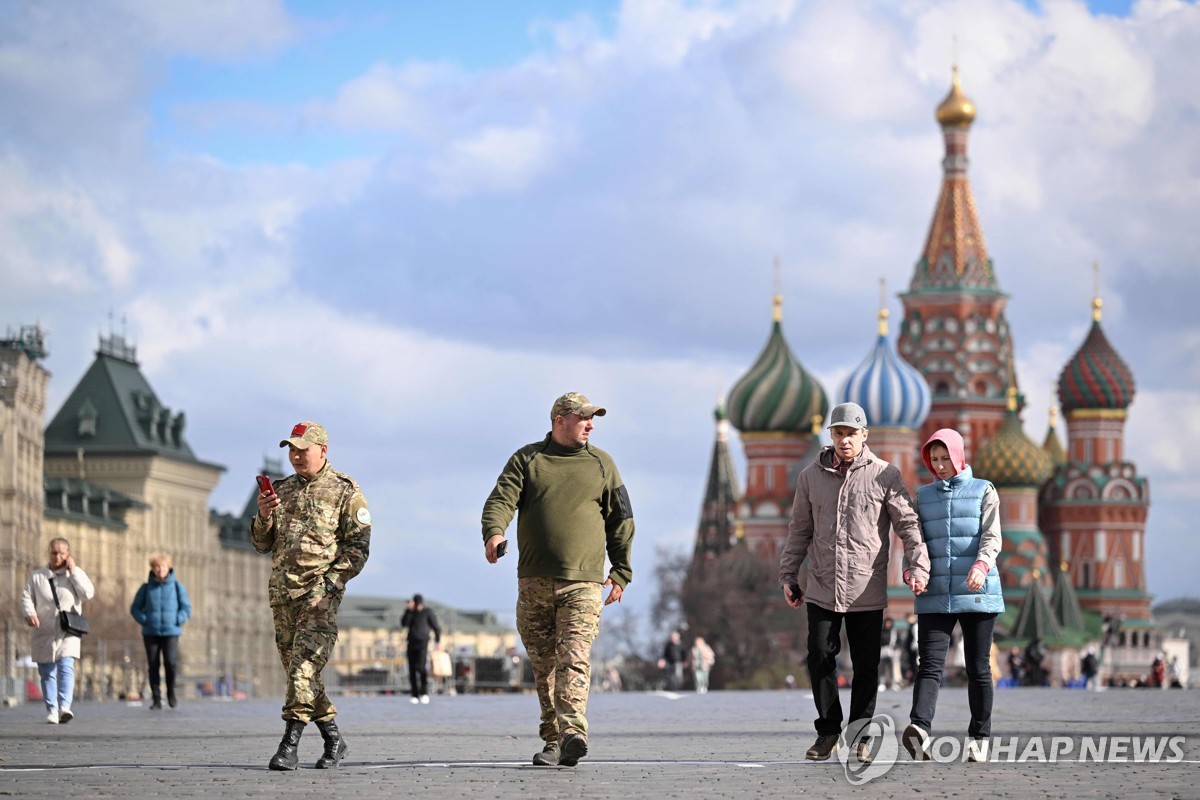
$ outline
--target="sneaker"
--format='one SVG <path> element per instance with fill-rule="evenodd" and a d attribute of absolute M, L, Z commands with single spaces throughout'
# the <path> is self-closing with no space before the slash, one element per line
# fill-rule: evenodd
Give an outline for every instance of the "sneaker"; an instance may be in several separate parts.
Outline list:
<path fill-rule="evenodd" d="M 418 704 L 419 702 L 418 698 L 416 697 L 411 697 L 410 700 L 410 704 Z"/>
<path fill-rule="evenodd" d="M 547 742 L 541 752 L 537 753 L 533 756 L 532 763 L 538 766 L 554 766 L 559 764 L 559 748 L 557 742 Z"/>
<path fill-rule="evenodd" d="M 58 715 L 58 720 L 60 724 L 68 724 L 73 718 L 73 714 L 70 709 L 61 709 Z"/>
<path fill-rule="evenodd" d="M 929 734 L 914 724 L 909 724 L 903 732 L 902 737 L 903 745 L 913 760 L 921 761 L 930 760 L 929 752 L 930 740 Z"/>
<path fill-rule="evenodd" d="M 574 767 L 582 757 L 586 756 L 588 751 L 587 741 L 584 735 L 577 733 L 571 733 L 563 741 L 558 762 L 560 766 Z"/>
<path fill-rule="evenodd" d="M 824 735 L 818 736 L 812 747 L 806 752 L 805 756 L 807 760 L 820 761 L 824 761 L 829 759 L 838 745 L 839 735 L 836 734 L 832 735 Z"/>
<path fill-rule="evenodd" d="M 57 709 L 52 709 L 48 712 L 46 720 L 48 724 L 59 724 L 59 713 Z"/>
<path fill-rule="evenodd" d="M 967 761 L 972 762 L 987 762 L 988 760 L 990 739 L 972 739 L 967 744 Z"/>
<path fill-rule="evenodd" d="M 871 764 L 874 758 L 871 745 L 871 739 L 867 737 L 862 737 L 856 748 L 856 757 L 858 761 L 863 764 Z"/>
<path fill-rule="evenodd" d="M 425 694 L 420 697 L 419 702 L 422 704 L 430 704 L 430 698 L 428 694 Z"/>

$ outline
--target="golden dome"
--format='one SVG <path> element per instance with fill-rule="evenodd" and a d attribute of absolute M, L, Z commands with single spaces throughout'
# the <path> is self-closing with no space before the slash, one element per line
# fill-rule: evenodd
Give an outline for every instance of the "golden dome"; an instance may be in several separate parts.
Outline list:
<path fill-rule="evenodd" d="M 965 96 L 961 89 L 956 65 L 953 71 L 952 86 L 950 92 L 936 110 L 936 120 L 943 126 L 968 126 L 973 122 L 976 113 L 974 104 Z"/>

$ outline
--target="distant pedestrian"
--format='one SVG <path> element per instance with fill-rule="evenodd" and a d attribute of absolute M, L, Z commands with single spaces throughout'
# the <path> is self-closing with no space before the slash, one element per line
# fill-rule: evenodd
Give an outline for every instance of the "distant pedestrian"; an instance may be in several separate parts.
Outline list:
<path fill-rule="evenodd" d="M 899 690 L 901 683 L 900 648 L 900 635 L 895 626 L 895 620 L 888 615 L 883 621 L 880 638 L 880 665 L 879 670 L 881 690 Z"/>
<path fill-rule="evenodd" d="M 337 710 L 327 693 L 321 675 L 338 639 L 336 616 L 348 581 L 360 573 L 368 558 L 372 519 L 363 495 L 354 479 L 333 469 L 327 459 L 328 437 L 325 427 L 307 420 L 294 426 L 289 437 L 281 441 L 296 473 L 280 481 L 271 491 L 261 491 L 257 497 L 258 511 L 250 527 L 251 544 L 260 552 L 273 554 L 273 567 L 268 588 L 277 646 L 288 684 L 282 712 L 286 732 L 268 766 L 274 770 L 292 770 L 298 767 L 298 744 L 307 722 L 315 722 L 324 740 L 324 750 L 314 767 L 321 769 L 337 767 L 349 749 L 334 720 Z"/>
<path fill-rule="evenodd" d="M 588 442 L 596 419 L 607 412 L 583 395 L 572 391 L 559 397 L 550 408 L 551 430 L 542 441 L 523 446 L 509 458 L 484 506 L 481 520 L 486 560 L 495 565 L 508 547 L 505 532 L 517 511 L 518 575 L 517 626 L 532 666 L 540 707 L 539 735 L 544 742 L 543 750 L 532 757 L 535 765 L 575 766 L 588 751 L 586 709 L 591 679 L 590 647 L 598 633 L 602 606 L 620 601 L 632 577 L 630 558 L 635 527 L 628 493 L 611 455 Z M 608 597 L 602 601 L 602 585 L 611 587 Z M 606 554 L 611 567 L 604 572 Z"/>
<path fill-rule="evenodd" d="M 75 660 L 80 657 L 81 645 L 80 638 L 62 629 L 59 611 L 82 613 L 82 602 L 92 599 L 95 593 L 93 583 L 84 571 L 75 564 L 68 540 L 56 537 L 50 542 L 48 566 L 34 569 L 23 591 L 21 605 L 26 623 L 35 629 L 32 635 L 32 660 L 37 663 L 43 698 L 47 712 L 47 722 L 51 724 L 67 724 L 75 717 L 72 708 L 75 679 Z"/>
<path fill-rule="evenodd" d="M 1024 685 L 1024 660 L 1021 649 L 1017 645 L 1010 648 L 1007 657 L 1007 662 L 1010 681 L 1012 686 L 1017 687 Z"/>
<path fill-rule="evenodd" d="M 708 645 L 703 637 L 697 636 L 694 641 L 690 654 L 690 662 L 692 667 L 695 689 L 698 694 L 706 694 L 709 686 L 709 677 L 711 670 L 715 663 L 715 654 L 712 648 Z"/>
<path fill-rule="evenodd" d="M 1096 681 L 1098 670 L 1098 663 L 1095 646 L 1089 645 L 1084 655 L 1081 659 L 1080 672 L 1084 682 L 1084 688 L 1091 690 L 1096 689 Z"/>
<path fill-rule="evenodd" d="M 407 657 L 410 683 L 411 703 L 429 704 L 427 660 L 430 635 L 432 633 L 435 643 L 440 643 L 441 631 L 433 611 L 425 606 L 422 594 L 416 593 L 408 603 L 401 619 L 401 625 L 407 628 Z"/>
<path fill-rule="evenodd" d="M 1026 646 L 1023 659 L 1023 668 L 1025 672 L 1026 681 L 1029 686 L 1040 687 L 1046 684 L 1046 678 L 1044 666 L 1044 661 L 1046 657 L 1046 650 L 1040 637 L 1035 636 Z"/>
<path fill-rule="evenodd" d="M 1159 651 L 1151 664 L 1151 679 L 1150 686 L 1159 688 L 1169 688 L 1165 679 L 1166 669 L 1165 653 Z"/>
<path fill-rule="evenodd" d="M 192 608 L 187 592 L 175 575 L 170 556 L 164 552 L 150 557 L 150 573 L 146 582 L 138 589 L 130 609 L 131 616 L 142 626 L 142 635 L 147 657 L 148 678 L 152 696 L 151 710 L 162 710 L 160 663 L 165 672 L 168 705 L 172 708 L 177 706 L 176 683 L 179 639 L 184 625 L 190 616 Z"/>
<path fill-rule="evenodd" d="M 671 691 L 679 691 L 683 684 L 683 670 L 686 659 L 680 633 L 673 630 L 665 643 L 662 655 L 658 661 L 659 669 L 664 670 L 666 675 L 666 688 Z"/>

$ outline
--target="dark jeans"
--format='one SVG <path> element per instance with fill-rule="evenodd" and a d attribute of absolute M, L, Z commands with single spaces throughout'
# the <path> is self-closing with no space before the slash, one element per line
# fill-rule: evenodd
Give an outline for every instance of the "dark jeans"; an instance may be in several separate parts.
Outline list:
<path fill-rule="evenodd" d="M 161 702 L 160 675 L 160 659 L 165 671 L 168 698 L 174 698 L 178 650 L 178 636 L 143 636 L 147 657 L 149 683 L 153 699 Z"/>
<path fill-rule="evenodd" d="M 428 640 L 409 640 L 407 647 L 407 658 L 408 662 L 411 693 L 413 697 L 419 697 L 428 694 L 428 678 L 426 665 L 428 645 Z"/>
<path fill-rule="evenodd" d="M 990 650 L 997 613 L 961 613 L 957 614 L 919 614 L 918 619 L 918 633 L 919 659 L 910 720 L 915 725 L 930 733 L 953 628 L 957 623 L 962 631 L 966 672 L 968 680 L 968 698 L 971 718 L 967 734 L 974 738 L 986 738 L 990 736 L 991 717 L 993 702 L 993 685 L 990 667 Z"/>
<path fill-rule="evenodd" d="M 839 735 L 842 729 L 843 714 L 838 692 L 836 658 L 840 650 L 842 624 L 844 619 L 853 670 L 851 686 L 850 721 L 870 719 L 874 716 L 878 687 L 878 670 L 880 657 L 883 610 L 839 613 L 827 610 L 810 602 L 807 606 L 809 628 L 807 666 L 818 715 L 815 724 L 818 735 Z"/>

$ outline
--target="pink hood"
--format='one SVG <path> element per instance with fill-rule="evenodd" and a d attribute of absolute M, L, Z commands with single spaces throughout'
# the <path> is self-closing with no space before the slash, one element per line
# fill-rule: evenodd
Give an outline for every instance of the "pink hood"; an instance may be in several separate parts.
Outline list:
<path fill-rule="evenodd" d="M 936 477 L 929 458 L 929 451 L 932 445 L 939 442 L 945 446 L 957 473 L 962 472 L 966 465 L 963 438 L 956 430 L 945 428 L 936 431 L 932 434 L 922 447 L 922 459 L 928 471 Z"/>

